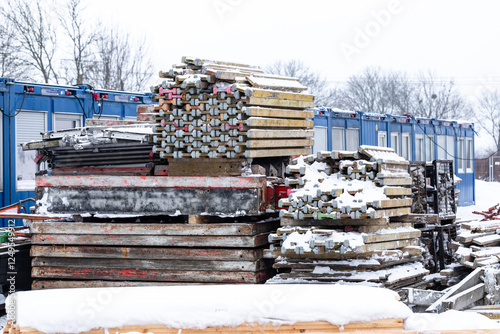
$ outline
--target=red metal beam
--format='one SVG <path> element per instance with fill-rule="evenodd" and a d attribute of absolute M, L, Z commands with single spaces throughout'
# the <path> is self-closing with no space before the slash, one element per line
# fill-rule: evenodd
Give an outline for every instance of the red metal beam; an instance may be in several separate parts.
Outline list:
<path fill-rule="evenodd" d="M 97 176 L 40 176 L 36 177 L 36 187 L 80 187 L 103 188 L 111 187 L 136 188 L 227 188 L 250 189 L 265 187 L 267 179 L 263 176 L 252 176 L 246 177 L 242 176 L 234 177 L 230 176 L 220 177 L 194 176 L 190 177 L 180 176 L 172 176 L 168 177 L 164 176 L 119 176 L 105 175 Z"/>

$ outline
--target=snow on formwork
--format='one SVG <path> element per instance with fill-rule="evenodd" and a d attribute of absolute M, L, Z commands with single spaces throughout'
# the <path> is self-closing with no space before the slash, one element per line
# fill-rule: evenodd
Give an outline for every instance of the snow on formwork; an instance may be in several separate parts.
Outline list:
<path fill-rule="evenodd" d="M 14 302 L 17 306 L 17 327 L 30 327 L 46 333 L 76 333 L 88 331 L 94 328 L 110 328 L 131 325 L 143 325 L 162 324 L 172 328 L 193 329 L 202 329 L 208 327 L 235 326 L 245 323 L 270 323 L 289 324 L 306 321 L 327 321 L 336 325 L 342 325 L 353 322 L 386 319 L 406 319 L 412 315 L 410 309 L 400 301 L 397 293 L 386 289 L 357 286 L 333 285 L 232 285 L 111 288 L 42 290 L 15 293 L 7 298 L 7 310 Z"/>

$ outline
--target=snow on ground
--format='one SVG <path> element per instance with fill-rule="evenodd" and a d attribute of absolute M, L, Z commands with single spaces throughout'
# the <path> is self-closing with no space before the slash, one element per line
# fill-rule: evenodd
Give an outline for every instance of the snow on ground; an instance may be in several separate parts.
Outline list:
<path fill-rule="evenodd" d="M 476 220 L 481 219 L 481 215 L 474 214 L 471 212 L 476 211 L 484 211 L 493 206 L 500 203 L 500 182 L 488 182 L 480 180 L 475 180 L 475 186 L 476 204 L 472 206 L 462 206 L 458 207 L 457 212 L 457 221 Z"/>
<path fill-rule="evenodd" d="M 430 330 L 434 331 L 441 330 L 453 330 L 460 331 L 458 330 L 495 329 L 500 329 L 500 324 L 497 322 L 477 313 L 465 312 L 451 310 L 440 314 L 428 313 L 416 313 L 405 320 L 405 330 L 415 331 Z"/>
<path fill-rule="evenodd" d="M 47 333 L 76 333 L 90 330 L 97 327 L 108 328 L 129 325 L 140 325 L 163 324 L 173 328 L 195 328 L 200 329 L 213 326 L 235 326 L 248 322 L 284 324 L 305 321 L 326 321 L 338 325 L 359 321 L 369 321 L 381 319 L 398 318 L 406 319 L 412 315 L 411 310 L 400 301 L 396 292 L 390 290 L 361 286 L 349 286 L 333 284 L 323 285 L 218 285 L 149 287 L 38 290 L 16 293 L 7 299 L 7 310 L 12 302 L 17 304 L 17 325 L 23 327 L 32 327 Z"/>

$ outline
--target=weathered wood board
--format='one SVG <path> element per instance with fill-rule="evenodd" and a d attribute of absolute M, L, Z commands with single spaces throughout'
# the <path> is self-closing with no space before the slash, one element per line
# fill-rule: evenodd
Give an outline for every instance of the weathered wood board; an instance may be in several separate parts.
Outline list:
<path fill-rule="evenodd" d="M 31 257 L 38 257 L 84 258 L 109 259 L 140 259 L 163 260 L 184 260 L 229 261 L 255 261 L 263 257 L 263 248 L 238 249 L 212 248 L 184 248 L 174 247 L 170 248 L 132 247 L 113 247 L 91 246 L 83 247 L 64 245 L 60 246 L 46 245 L 32 245 L 31 250 Z"/>
<path fill-rule="evenodd" d="M 67 268 L 92 269 L 108 268 L 109 269 L 148 269 L 173 270 L 180 271 L 184 270 L 207 271 L 225 271 L 229 272 L 240 271 L 245 271 L 256 272 L 271 267 L 271 265 L 268 260 L 245 261 L 232 261 L 184 260 L 176 260 L 128 259 L 110 259 L 80 258 L 76 260 L 72 258 L 36 257 L 32 259 L 32 267 L 63 267 Z"/>
<path fill-rule="evenodd" d="M 124 235 L 108 234 L 104 235 L 88 234 L 36 234 L 32 236 L 32 244 L 59 245 L 77 245 L 122 246 L 146 246 L 169 247 L 222 247 L 245 248 L 253 248 L 263 246 L 268 244 L 268 232 L 254 236 L 194 236 L 190 235 L 178 236 L 150 235 Z"/>
<path fill-rule="evenodd" d="M 33 267 L 32 272 L 32 278 L 66 279 L 95 280 L 153 281 L 178 282 L 207 282 L 230 283 L 259 283 L 264 281 L 269 278 L 271 274 L 271 270 L 265 270 L 258 272 L 249 272 L 201 271 L 197 270 L 185 271 L 165 270 L 151 269 L 136 269 L 132 268 L 126 269 L 96 268 L 76 268 L 54 267 Z"/>
<path fill-rule="evenodd" d="M 93 222 L 89 223 L 65 222 L 33 222 L 29 230 L 33 234 L 80 234 L 111 235 L 151 235 L 158 236 L 162 235 L 177 236 L 229 236 L 233 235 L 244 236 L 250 236 L 273 231 L 279 226 L 279 219 L 273 221 L 269 221 L 253 223 L 233 223 L 189 224 L 161 224 L 121 223 L 99 223 Z"/>

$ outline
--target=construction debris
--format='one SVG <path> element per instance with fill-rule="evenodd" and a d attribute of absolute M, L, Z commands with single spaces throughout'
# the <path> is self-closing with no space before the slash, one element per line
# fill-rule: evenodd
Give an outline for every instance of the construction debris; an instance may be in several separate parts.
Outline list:
<path fill-rule="evenodd" d="M 32 234 L 32 265 L 33 289 L 126 286 L 135 286 L 196 283 L 261 283 L 272 276 L 271 262 L 262 258 L 263 248 L 268 247 L 268 235 L 278 227 L 279 222 L 275 219 L 262 217 L 258 219 L 248 217 L 238 218 L 201 217 L 192 224 L 187 224 L 182 217 L 152 217 L 143 223 L 136 222 L 137 218 L 94 219 L 86 222 L 34 222 L 30 230 Z"/>
<path fill-rule="evenodd" d="M 152 113 L 155 123 L 153 141 L 153 152 L 161 158 L 215 158 L 219 157 L 236 158 L 255 158 L 300 155 L 310 154 L 313 143 L 313 112 L 305 110 L 314 106 L 314 96 L 305 92 L 307 88 L 299 83 L 297 78 L 279 76 L 265 73 L 259 68 L 249 65 L 187 57 L 183 57 L 182 64 L 173 66 L 169 71 L 160 71 L 160 77 L 168 79 L 151 89 L 159 103 Z"/>

